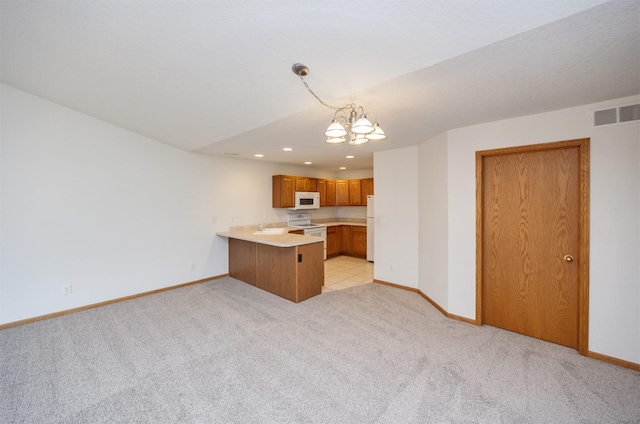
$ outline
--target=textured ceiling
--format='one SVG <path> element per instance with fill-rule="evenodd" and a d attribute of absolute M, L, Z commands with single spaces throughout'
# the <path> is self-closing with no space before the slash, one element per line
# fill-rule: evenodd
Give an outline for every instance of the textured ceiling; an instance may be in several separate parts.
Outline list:
<path fill-rule="evenodd" d="M 373 151 L 418 144 L 448 129 L 627 96 L 640 93 L 640 0 L 604 2 L 600 0 L 495 0 L 346 2 L 330 1 L 1 1 L 1 82 L 187 151 L 217 154 L 233 153 L 250 160 L 255 152 L 266 155 L 262 160 L 299 164 L 311 160 L 316 167 L 334 170 L 343 165 L 350 169 L 371 168 Z M 290 68 L 297 61 L 311 68 L 306 81 L 323 100 L 336 105 L 354 102 L 377 116 L 389 139 L 360 146 L 325 145 L 323 133 L 333 114 L 310 95 Z M 294 152 L 282 152 L 284 146 L 292 147 Z"/>

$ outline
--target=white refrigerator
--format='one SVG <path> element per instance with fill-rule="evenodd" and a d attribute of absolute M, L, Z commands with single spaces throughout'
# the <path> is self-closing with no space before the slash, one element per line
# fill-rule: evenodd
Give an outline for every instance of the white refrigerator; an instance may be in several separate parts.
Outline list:
<path fill-rule="evenodd" d="M 374 262 L 374 195 L 367 195 L 367 250 L 366 259 L 371 262 Z"/>

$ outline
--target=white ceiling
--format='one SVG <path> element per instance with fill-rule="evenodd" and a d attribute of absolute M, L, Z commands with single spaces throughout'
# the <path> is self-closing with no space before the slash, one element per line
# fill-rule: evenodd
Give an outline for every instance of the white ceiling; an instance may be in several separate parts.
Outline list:
<path fill-rule="evenodd" d="M 1 1 L 1 70 L 4 83 L 183 150 L 215 154 L 232 154 L 251 159 L 260 152 L 266 161 L 300 164 L 308 160 L 316 167 L 329 170 L 371 168 L 373 151 L 418 144 L 448 129 L 633 95 L 640 93 L 640 0 L 578 0 L 336 1 L 317 0 L 255 1 Z M 296 61 L 306 64 L 311 71 L 305 80 L 322 99 L 336 106 L 354 102 L 375 114 L 389 139 L 360 146 L 326 145 L 323 134 L 334 113 L 316 102 L 290 68 Z M 282 152 L 284 146 L 292 147 L 294 152 Z"/>

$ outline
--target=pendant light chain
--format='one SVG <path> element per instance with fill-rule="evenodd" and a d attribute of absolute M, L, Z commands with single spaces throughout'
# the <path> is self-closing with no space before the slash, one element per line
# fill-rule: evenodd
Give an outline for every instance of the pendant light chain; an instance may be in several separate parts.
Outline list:
<path fill-rule="evenodd" d="M 316 94 L 305 81 L 304 76 L 310 72 L 307 66 L 297 63 L 292 66 L 293 72 L 300 77 L 303 84 L 306 88 L 316 99 L 320 104 L 335 111 L 333 119 L 331 123 L 325 132 L 326 142 L 330 144 L 338 144 L 346 142 L 348 137 L 349 144 L 354 145 L 364 144 L 370 140 L 385 140 L 387 137 L 377 122 L 372 123 L 368 120 L 366 115 L 362 106 L 358 107 L 353 103 L 340 107 L 329 105 Z M 348 113 L 348 117 L 338 115 L 339 112 Z M 362 111 L 358 118 L 356 111 L 358 108 Z"/>
<path fill-rule="evenodd" d="M 328 108 L 332 109 L 336 111 L 343 111 L 349 109 L 356 109 L 356 108 L 355 104 L 348 104 L 342 107 L 338 107 L 330 105 L 323 101 L 319 96 L 315 94 L 308 84 L 307 84 L 302 75 L 299 75 L 299 77 L 306 88 L 318 101 L 320 103 L 324 106 Z"/>

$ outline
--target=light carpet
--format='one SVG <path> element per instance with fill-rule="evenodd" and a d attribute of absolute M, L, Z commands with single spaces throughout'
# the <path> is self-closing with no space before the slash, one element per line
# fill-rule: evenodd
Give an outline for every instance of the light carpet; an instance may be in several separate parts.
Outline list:
<path fill-rule="evenodd" d="M 298 305 L 228 277 L 179 289 L 0 331 L 0 423 L 627 423 L 640 422 L 640 373 L 584 357 L 574 350 L 487 326 L 477 327 L 448 319 L 415 293 L 373 283 L 320 295 Z"/>

